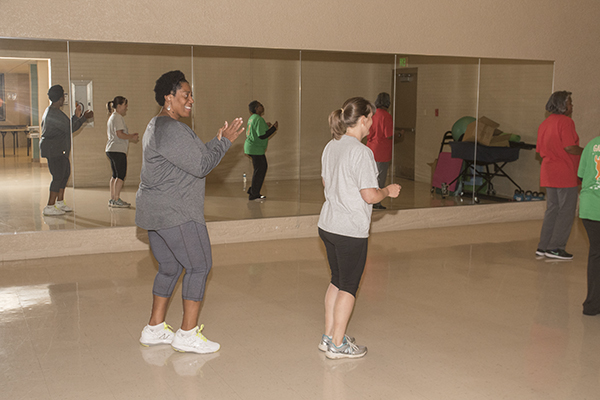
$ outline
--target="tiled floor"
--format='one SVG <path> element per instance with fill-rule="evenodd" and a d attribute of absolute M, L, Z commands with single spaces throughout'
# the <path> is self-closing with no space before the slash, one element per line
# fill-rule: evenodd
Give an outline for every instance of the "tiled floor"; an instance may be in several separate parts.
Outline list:
<path fill-rule="evenodd" d="M 149 316 L 152 283 L 157 267 L 149 252 L 120 253 L 0 263 L 0 363 L 2 370 L 0 397 L 8 399 L 262 399 L 404 399 L 427 400 L 538 399 L 542 400 L 597 399 L 600 391 L 600 317 L 584 317 L 580 311 L 586 288 L 587 239 L 579 221 L 575 224 L 567 250 L 575 254 L 574 261 L 562 262 L 534 258 L 541 221 L 520 222 L 382 233 L 371 235 L 368 262 L 348 332 L 370 349 L 365 359 L 329 361 L 316 348 L 323 329 L 323 298 L 329 276 L 323 248 L 316 238 L 212 246 L 214 262 L 200 319 L 207 337 L 222 344 L 221 351 L 210 356 L 174 352 L 168 345 L 145 348 L 138 344 L 139 335 Z M 176 291 L 166 320 L 176 328 L 181 320 L 180 287 Z"/>
<path fill-rule="evenodd" d="M 135 226 L 135 197 L 137 185 L 127 183 L 121 197 L 134 205 L 131 209 L 115 209 L 107 207 L 109 197 L 108 186 L 108 176 L 106 187 L 94 188 L 67 188 L 65 196 L 66 203 L 74 208 L 76 212 L 61 216 L 44 217 L 41 212 L 47 203 L 49 186 L 51 179 L 47 166 L 32 162 L 26 155 L 26 148 L 19 148 L 17 157 L 7 153 L 6 158 L 0 158 L 0 205 L 0 234 L 62 229 L 84 229 L 117 226 Z M 264 202 L 249 202 L 243 183 L 209 183 L 206 188 L 205 213 L 206 221 L 219 221 L 303 215 L 318 215 L 324 200 L 321 179 L 310 180 L 266 181 L 262 192 L 269 198 Z M 442 199 L 440 195 L 431 195 L 430 184 L 398 179 L 403 188 L 401 196 L 397 199 L 386 199 L 382 203 L 392 210 L 467 205 L 473 203 L 471 198 L 460 199 L 452 196 Z"/>

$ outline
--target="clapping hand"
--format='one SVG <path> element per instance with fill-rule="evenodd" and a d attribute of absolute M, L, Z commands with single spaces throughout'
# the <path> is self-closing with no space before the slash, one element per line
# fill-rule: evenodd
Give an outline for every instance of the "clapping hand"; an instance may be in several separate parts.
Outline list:
<path fill-rule="evenodd" d="M 243 126 L 242 128 L 243 121 L 242 117 L 234 119 L 229 125 L 226 121 L 223 127 L 219 129 L 217 137 L 219 141 L 223 137 L 227 138 L 229 141 L 234 142 L 237 138 L 244 130 Z"/>

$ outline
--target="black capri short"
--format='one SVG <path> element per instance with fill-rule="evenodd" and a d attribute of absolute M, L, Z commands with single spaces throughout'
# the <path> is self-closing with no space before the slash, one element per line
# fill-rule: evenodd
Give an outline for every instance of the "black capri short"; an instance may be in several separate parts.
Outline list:
<path fill-rule="evenodd" d="M 110 162 L 112 170 L 112 178 L 124 180 L 126 175 L 127 169 L 127 156 L 125 153 L 117 152 L 105 152 Z"/>
<path fill-rule="evenodd" d="M 58 193 L 61 189 L 65 189 L 70 175 L 70 161 L 68 156 L 64 155 L 59 155 L 61 156 L 47 158 L 49 171 L 52 176 L 52 180 L 50 186 L 50 191 Z"/>
<path fill-rule="evenodd" d="M 350 293 L 355 297 L 359 286 L 366 262 L 368 243 L 368 238 L 357 238 L 339 235 L 327 232 L 319 228 L 319 235 L 326 246 L 327 256 L 331 271 L 331 283 L 340 290 Z"/>

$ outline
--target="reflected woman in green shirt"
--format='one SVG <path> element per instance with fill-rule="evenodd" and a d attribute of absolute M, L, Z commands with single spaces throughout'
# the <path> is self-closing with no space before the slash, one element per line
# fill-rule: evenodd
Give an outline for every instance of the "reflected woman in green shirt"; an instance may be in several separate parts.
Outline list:
<path fill-rule="evenodd" d="M 268 165 L 265 154 L 268 144 L 268 139 L 278 130 L 278 121 L 273 124 L 266 122 L 262 116 L 264 113 L 264 107 L 259 101 L 255 100 L 249 104 L 249 111 L 251 115 L 248 121 L 246 133 L 246 140 L 244 144 L 244 153 L 250 156 L 252 160 L 254 170 L 252 178 L 252 183 L 247 192 L 249 196 L 249 200 L 263 200 L 267 198 L 260 193 L 266 174 Z"/>

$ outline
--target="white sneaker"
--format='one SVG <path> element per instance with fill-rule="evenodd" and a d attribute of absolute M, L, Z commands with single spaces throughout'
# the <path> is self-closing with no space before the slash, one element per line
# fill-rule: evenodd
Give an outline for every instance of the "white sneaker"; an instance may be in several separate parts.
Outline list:
<path fill-rule="evenodd" d="M 144 346 L 148 346 L 162 344 L 171 344 L 175 335 L 172 330 L 172 327 L 167 324 L 163 322 L 162 327 L 161 325 L 153 327 L 146 325 L 142 331 L 140 339 L 140 343 Z"/>
<path fill-rule="evenodd" d="M 63 215 L 66 213 L 55 205 L 47 205 L 43 210 L 43 215 L 50 216 Z"/>
<path fill-rule="evenodd" d="M 72 212 L 73 210 L 73 209 L 65 204 L 64 201 L 56 201 L 55 204 L 55 206 L 64 212 Z"/>
<path fill-rule="evenodd" d="M 193 352 L 202 354 L 214 353 L 220 349 L 220 344 L 208 340 L 201 332 L 204 326 L 204 325 L 195 327 L 191 332 L 185 332 L 180 329 L 177 331 L 171 345 L 174 350 L 181 352 Z"/>

